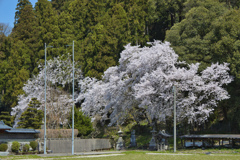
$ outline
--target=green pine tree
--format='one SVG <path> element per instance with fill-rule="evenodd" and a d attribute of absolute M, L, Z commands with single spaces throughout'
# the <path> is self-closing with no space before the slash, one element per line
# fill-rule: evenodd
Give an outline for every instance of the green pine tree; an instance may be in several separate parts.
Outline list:
<path fill-rule="evenodd" d="M 131 34 L 131 43 L 134 45 L 140 45 L 144 46 L 149 39 L 149 37 L 146 33 L 146 19 L 147 11 L 146 13 L 147 7 L 146 9 L 147 4 L 145 0 L 130 0 L 127 2 L 125 2 L 125 8 L 124 8 L 127 12 L 128 16 L 129 26 Z"/>
<path fill-rule="evenodd" d="M 74 107 L 74 128 L 77 129 L 78 129 L 78 137 L 82 136 L 86 136 L 90 134 L 93 130 L 93 125 L 92 127 L 91 119 L 87 116 L 84 115 L 83 112 L 78 109 L 79 108 Z M 69 116 L 68 121 L 68 122 L 71 128 L 72 126 L 72 110 Z"/>
<path fill-rule="evenodd" d="M 4 103 L 3 95 L 6 91 L 7 86 L 6 85 L 7 78 L 6 75 L 8 72 L 7 73 L 8 60 L 7 60 L 10 55 L 10 54 L 12 39 L 10 36 L 8 38 L 6 34 L 8 34 L 8 30 L 10 30 L 9 26 L 5 24 L 1 23 L 0 24 L 0 99 L 0 107 L 3 107 Z"/>
<path fill-rule="evenodd" d="M 41 125 L 43 124 L 42 121 L 44 115 L 43 111 L 38 109 L 40 106 L 40 102 L 35 98 L 31 98 L 33 99 L 29 102 L 27 110 L 23 112 L 20 118 L 19 117 L 20 122 L 18 122 L 19 129 L 20 128 L 27 128 L 40 129 Z"/>
<path fill-rule="evenodd" d="M 4 123 L 9 126 L 12 127 L 12 117 L 9 112 L 3 111 L 2 111 L 0 115 L 0 120 L 3 120 Z"/>
<path fill-rule="evenodd" d="M 120 52 L 123 50 L 123 46 L 131 42 L 130 34 L 128 25 L 127 14 L 121 4 L 114 4 L 114 6 L 105 13 L 99 20 L 100 22 L 95 25 L 91 27 L 91 32 L 88 33 L 82 42 L 83 46 L 83 53 L 81 54 L 83 58 L 82 62 L 82 66 L 85 76 L 95 77 L 100 79 L 104 71 L 108 68 L 112 66 L 117 65 L 118 60 L 120 56 Z"/>
<path fill-rule="evenodd" d="M 34 27 L 37 25 L 33 25 L 36 21 L 35 16 L 32 5 L 29 1 L 30 0 L 18 0 L 17 8 L 16 9 L 14 27 L 12 32 L 12 36 L 13 36 L 15 41 L 20 40 L 25 41 L 23 42 L 28 41 L 31 43 L 30 39 L 34 38 Z"/>
<path fill-rule="evenodd" d="M 64 10 L 63 13 L 62 11 L 58 17 L 58 26 L 61 34 L 60 35 L 56 40 L 55 44 L 57 48 L 57 53 L 61 55 L 72 52 L 71 47 L 66 47 L 66 45 L 72 44 L 72 41 L 75 40 L 75 51 L 77 57 L 78 55 L 78 51 L 80 47 L 78 46 L 76 46 L 78 44 L 75 37 L 74 33 L 74 29 L 73 18 L 71 14 L 70 14 L 68 10 Z M 54 48 L 53 49 L 54 51 Z"/>
<path fill-rule="evenodd" d="M 59 14 L 65 10 L 66 10 L 71 1 L 74 1 L 72 0 L 51 0 L 52 5 L 53 7 L 57 12 Z"/>
<path fill-rule="evenodd" d="M 11 41 L 11 46 L 9 52 L 5 52 L 5 60 L 1 64 L 0 69 L 0 75 L 3 71 L 4 75 L 4 83 L 3 91 L 4 89 L 3 101 L 7 107 L 14 107 L 17 103 L 17 98 L 19 94 L 23 94 L 22 88 L 24 83 L 28 80 L 30 73 L 33 69 L 35 64 L 33 60 L 35 56 L 35 49 L 34 44 L 36 41 L 34 32 L 35 32 L 34 28 L 36 23 L 35 17 L 31 3 L 27 0 L 18 0 L 15 17 L 15 23 L 12 32 L 9 36 Z"/>
<path fill-rule="evenodd" d="M 37 0 L 39 1 L 35 4 L 35 8 L 36 21 L 37 25 L 36 30 L 38 31 L 36 36 L 38 37 L 38 41 L 36 45 L 36 46 L 38 49 L 38 53 L 40 54 L 35 59 L 36 64 L 39 60 L 40 59 L 44 59 L 44 43 L 46 43 L 48 45 L 54 46 L 54 48 L 58 47 L 57 40 L 60 36 L 60 30 L 58 26 L 58 15 L 56 11 L 57 10 L 54 10 L 50 1 L 46 0 Z M 48 58 L 57 57 L 58 55 L 58 53 L 56 49 L 51 51 L 51 54 L 48 54 Z M 34 66 L 36 67 L 35 70 L 37 67 L 37 65 Z"/>

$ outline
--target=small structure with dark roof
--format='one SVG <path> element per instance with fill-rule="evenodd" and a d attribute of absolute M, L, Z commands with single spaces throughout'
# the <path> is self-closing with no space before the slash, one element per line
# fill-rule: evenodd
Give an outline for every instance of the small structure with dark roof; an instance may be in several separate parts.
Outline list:
<path fill-rule="evenodd" d="M 169 146 L 168 139 L 172 137 L 173 136 L 165 132 L 165 130 L 160 131 L 162 130 L 160 130 L 158 134 L 156 135 L 158 143 L 158 150 L 165 150 L 169 149 Z"/>
<path fill-rule="evenodd" d="M 222 146 L 227 147 L 239 147 L 240 143 L 240 134 L 206 134 L 204 135 L 186 135 L 180 136 L 183 148 L 184 147 L 218 147 Z"/>
<path fill-rule="evenodd" d="M 25 129 L 17 128 L 13 128 L 9 126 L 5 125 L 3 121 L 0 121 L 0 142 L 4 142 L 21 141 L 31 141 L 36 139 L 36 134 L 40 133 L 40 131 L 33 129 Z"/>

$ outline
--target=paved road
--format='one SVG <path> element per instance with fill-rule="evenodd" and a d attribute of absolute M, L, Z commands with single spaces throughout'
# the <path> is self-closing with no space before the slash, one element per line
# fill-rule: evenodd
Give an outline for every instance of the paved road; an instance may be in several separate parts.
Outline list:
<path fill-rule="evenodd" d="M 107 152 L 88 152 L 74 153 L 74 155 L 79 155 L 83 156 L 84 155 L 89 155 L 87 156 L 92 155 L 100 155 L 115 154 L 120 154 L 123 152 L 121 151 L 109 151 Z M 45 157 L 61 156 L 70 156 L 73 154 L 69 153 L 51 153 L 47 154 L 38 154 L 38 156 Z"/>

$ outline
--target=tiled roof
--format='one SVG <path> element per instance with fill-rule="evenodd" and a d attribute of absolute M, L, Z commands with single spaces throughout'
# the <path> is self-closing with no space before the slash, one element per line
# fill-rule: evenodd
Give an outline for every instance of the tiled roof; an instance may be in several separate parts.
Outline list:
<path fill-rule="evenodd" d="M 6 130 L 7 129 L 12 129 L 12 127 L 5 125 L 3 121 L 0 121 L 0 129 Z"/>
<path fill-rule="evenodd" d="M 33 129 L 26 129 L 14 128 L 10 129 L 12 130 L 7 130 L 4 132 L 13 133 L 40 133 L 40 131 Z"/>
<path fill-rule="evenodd" d="M 236 139 L 240 139 L 240 134 L 207 134 L 203 135 L 186 135 L 180 136 L 181 138 L 200 139 L 215 138 L 219 139 L 218 138 L 232 139 L 230 138 Z"/>
<path fill-rule="evenodd" d="M 173 136 L 165 132 L 165 130 L 162 130 L 161 132 L 160 130 L 158 134 L 164 137 L 171 137 Z"/>
<path fill-rule="evenodd" d="M 25 129 L 17 128 L 13 128 L 9 126 L 5 125 L 3 121 L 0 121 L 0 130 L 5 130 L 5 132 L 10 133 L 32 133 L 32 134 L 36 133 L 40 133 L 40 131 L 33 129 Z"/>

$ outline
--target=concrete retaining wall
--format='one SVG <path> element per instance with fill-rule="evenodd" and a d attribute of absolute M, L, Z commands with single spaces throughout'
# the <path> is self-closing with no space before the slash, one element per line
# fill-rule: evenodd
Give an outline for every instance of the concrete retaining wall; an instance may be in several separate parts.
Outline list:
<path fill-rule="evenodd" d="M 109 149 L 111 148 L 110 140 L 108 139 L 83 139 L 75 138 L 74 141 L 74 151 L 75 153 L 80 152 L 88 152 L 96 150 L 100 150 Z M 72 151 L 72 139 L 70 138 L 60 138 L 58 139 L 47 139 L 47 148 L 53 152 L 51 153 L 71 153 Z"/>

